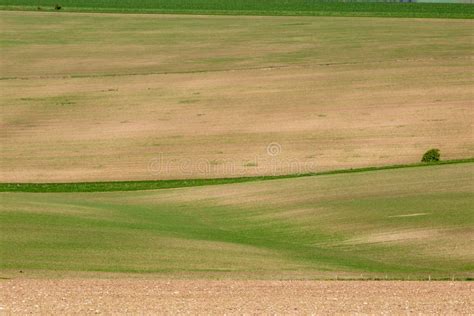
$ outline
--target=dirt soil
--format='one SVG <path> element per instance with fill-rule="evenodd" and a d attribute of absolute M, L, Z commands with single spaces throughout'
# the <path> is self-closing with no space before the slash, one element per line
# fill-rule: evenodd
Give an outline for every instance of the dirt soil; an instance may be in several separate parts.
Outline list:
<path fill-rule="evenodd" d="M 59 280 L 17 279 L 0 282 L 0 314 L 131 314 L 263 314 L 352 314 L 356 313 L 373 314 L 431 314 L 472 315 L 474 311 L 474 282 L 426 281 L 258 281 L 158 280 L 124 279 L 63 279 Z"/>

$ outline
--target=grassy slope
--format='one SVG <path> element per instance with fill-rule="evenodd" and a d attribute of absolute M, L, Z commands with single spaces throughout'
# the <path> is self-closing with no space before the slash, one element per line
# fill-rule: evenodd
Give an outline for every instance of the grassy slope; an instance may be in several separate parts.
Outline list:
<path fill-rule="evenodd" d="M 255 278 L 356 276 L 385 276 L 397 278 L 434 277 L 472 277 L 474 253 L 472 238 L 474 220 L 472 206 L 474 201 L 472 182 L 474 167 L 472 163 L 418 168 L 410 168 L 363 173 L 342 174 L 237 184 L 151 191 L 92 193 L 1 193 L 0 234 L 0 265 L 4 276 L 15 275 L 21 268 L 28 276 L 36 270 L 72 272 L 76 271 L 131 272 L 157 273 L 162 276 L 243 277 Z"/>
<path fill-rule="evenodd" d="M 384 3 L 380 2 L 362 3 L 343 3 L 336 1 L 314 1 L 294 0 L 290 1 L 274 0 L 266 0 L 262 1 L 246 0 L 235 1 L 229 0 L 224 1 L 220 0 L 145 0 L 135 1 L 127 0 L 115 1 L 93 0 L 63 0 L 59 2 L 54 0 L 0 0 L 0 7 L 6 9 L 36 10 L 39 6 L 44 10 L 51 10 L 56 3 L 60 3 L 65 11 L 108 12 L 172 13 L 252 15 L 311 15 L 334 16 L 374 16 L 407 17 L 450 18 L 473 18 L 473 7 L 467 4 L 404 3 Z"/>
<path fill-rule="evenodd" d="M 303 173 L 338 169 L 413 163 L 430 147 L 439 147 L 445 160 L 474 157 L 471 122 L 472 112 L 472 52 L 471 29 L 469 20 L 348 18 L 137 15 L 107 14 L 64 14 L 2 11 L 1 15 L 2 75 L 0 82 L 2 114 L 0 182 L 67 182 L 239 177 L 261 175 Z M 269 156 L 265 148 L 272 142 L 280 143 L 283 151 L 277 157 Z M 148 167 L 158 157 L 162 158 L 164 167 L 156 173 Z"/>

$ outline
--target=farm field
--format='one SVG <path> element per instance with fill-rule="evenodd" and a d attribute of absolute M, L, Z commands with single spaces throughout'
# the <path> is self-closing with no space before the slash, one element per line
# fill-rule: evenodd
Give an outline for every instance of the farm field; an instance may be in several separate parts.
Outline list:
<path fill-rule="evenodd" d="M 0 0 L 0 314 L 358 314 L 474 314 L 474 207 L 473 4 L 360 2 L 301 0 Z M 420 161 L 423 153 L 441 151 L 441 160 Z"/>
<path fill-rule="evenodd" d="M 388 314 L 438 314 L 442 311 L 448 311 L 453 314 L 472 314 L 474 310 L 472 295 L 474 288 L 472 282 L 408 282 L 378 281 L 374 282 L 356 281 L 239 281 L 229 280 L 221 281 L 196 280 L 190 281 L 172 280 L 120 279 L 107 280 L 83 279 L 45 280 L 41 279 L 29 280 L 18 279 L 0 282 L 0 290 L 9 289 L 4 292 L 5 312 L 9 314 L 49 314 L 53 313 L 92 314 L 122 314 L 126 313 L 139 314 L 153 313 L 160 314 L 180 314 L 185 312 L 192 314 L 251 314 L 256 311 L 266 314 L 308 314 L 315 313 L 324 315 L 361 313 L 366 314 L 378 314 L 382 310 Z"/>
<path fill-rule="evenodd" d="M 258 1 L 248 0 L 235 1 L 231 0 L 119 0 L 115 1 L 101 0 L 0 0 L 0 9 L 13 10 L 54 11 L 56 5 L 62 6 L 60 10 L 68 12 L 108 12 L 131 13 L 161 13 L 239 15 L 268 15 L 273 16 L 277 15 L 310 16 L 370 16 L 393 17 L 430 18 L 474 18 L 474 12 L 473 7 L 466 3 L 461 3 L 469 0 L 435 0 L 422 2 L 455 2 L 453 3 L 389 3 L 389 1 L 337 1 L 295 0 L 290 1 L 278 0 L 262 0 Z"/>
<path fill-rule="evenodd" d="M 0 227 L 0 258 L 1 276 L 5 278 L 70 277 L 108 277 L 140 274 L 146 277 L 223 279 L 291 279 L 334 278 L 443 279 L 464 279 L 474 277 L 473 215 L 474 195 L 473 189 L 474 163 L 460 164 L 378 171 L 198 187 L 127 192 L 67 193 L 35 193 L 1 192 Z"/>
<path fill-rule="evenodd" d="M 472 133 L 472 44 L 471 20 L 363 18 L 140 15 L 28 12 L 1 11 L 1 63 L 2 151 L 0 155 L 0 182 L 61 182 L 213 178 L 289 174 L 418 162 L 423 152 L 432 147 L 440 148 L 444 159 L 471 158 L 474 152 Z"/>

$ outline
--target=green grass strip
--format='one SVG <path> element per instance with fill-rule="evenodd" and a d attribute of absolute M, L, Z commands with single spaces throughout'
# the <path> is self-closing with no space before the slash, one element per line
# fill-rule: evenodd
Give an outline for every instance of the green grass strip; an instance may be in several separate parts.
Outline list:
<path fill-rule="evenodd" d="M 352 1 L 354 2 L 308 0 L 227 0 L 107 0 L 0 0 L 0 10 L 45 11 L 54 11 L 55 4 L 60 4 L 62 9 L 57 12 L 87 12 L 110 13 L 144 13 L 177 14 L 231 15 L 285 16 L 346 16 L 379 17 L 435 18 L 459 18 L 470 19 L 474 17 L 474 5 L 463 3 L 409 3 L 369 1 L 365 2 Z"/>
<path fill-rule="evenodd" d="M 44 193 L 49 192 L 53 193 L 58 192 L 94 192 L 127 191 L 150 190 L 200 186 L 226 184 L 283 179 L 327 175 L 353 173 L 417 167 L 428 167 L 451 164 L 468 163 L 474 162 L 474 158 L 462 159 L 441 161 L 436 163 L 427 163 L 405 164 L 349 169 L 344 169 L 320 172 L 270 176 L 239 177 L 231 178 L 201 179 L 156 180 L 136 181 L 89 182 L 67 183 L 0 183 L 0 192 L 33 192 Z"/>

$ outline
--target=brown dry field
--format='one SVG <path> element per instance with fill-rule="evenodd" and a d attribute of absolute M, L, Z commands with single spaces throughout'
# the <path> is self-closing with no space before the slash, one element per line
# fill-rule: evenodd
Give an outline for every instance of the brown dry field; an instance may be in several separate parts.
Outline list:
<path fill-rule="evenodd" d="M 474 314 L 474 286 L 472 282 L 424 281 L 204 281 L 120 279 L 116 280 L 98 279 L 75 279 L 53 280 L 18 279 L 0 282 L 2 314 L 61 314 L 65 315 L 82 314 L 250 314 L 314 314 L 323 315 L 346 314 L 373 314 L 392 315 L 411 314 L 470 315 Z"/>
<path fill-rule="evenodd" d="M 2 33 L 1 128 L 0 182 L 39 182 L 216 177 L 307 172 L 333 169 L 417 162 L 426 149 L 440 147 L 443 159 L 474 157 L 472 90 L 472 47 L 470 21 L 360 18 L 166 16 L 152 15 L 74 14 L 54 15 L 43 13 L 2 12 Z M 276 142 L 282 150 L 276 157 L 267 154 L 267 145 Z"/>

